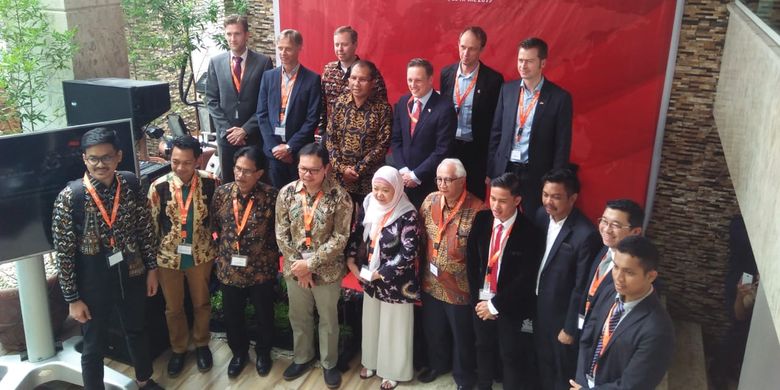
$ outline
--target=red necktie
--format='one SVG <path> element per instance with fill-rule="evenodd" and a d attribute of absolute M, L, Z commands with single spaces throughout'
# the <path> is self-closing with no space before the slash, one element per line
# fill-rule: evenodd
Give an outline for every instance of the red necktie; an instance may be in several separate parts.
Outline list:
<path fill-rule="evenodd" d="M 242 57 L 237 57 L 233 56 L 233 63 L 232 74 L 234 83 L 236 90 L 240 92 L 240 86 L 242 71 L 241 67 Z"/>
<path fill-rule="evenodd" d="M 415 103 L 416 109 L 413 109 L 413 111 L 411 115 L 410 128 L 410 135 L 413 136 L 414 134 L 415 128 L 417 123 L 419 119 L 420 113 L 422 110 L 422 105 L 421 100 L 417 99 L 415 99 Z"/>
<path fill-rule="evenodd" d="M 495 229 L 495 233 L 493 239 L 493 244 L 490 251 L 489 256 L 489 260 L 500 250 L 503 228 L 503 224 L 499 224 Z M 497 281 L 499 264 L 500 258 L 493 266 L 490 271 L 490 288 L 491 292 L 496 293 L 497 289 Z"/>

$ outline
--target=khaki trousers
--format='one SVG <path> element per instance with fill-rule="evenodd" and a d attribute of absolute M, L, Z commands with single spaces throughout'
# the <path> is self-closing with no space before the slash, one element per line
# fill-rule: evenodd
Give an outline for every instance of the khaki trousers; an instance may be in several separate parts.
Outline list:
<path fill-rule="evenodd" d="M 186 277 L 193 308 L 193 318 L 192 337 L 195 347 L 207 346 L 210 340 L 209 323 L 211 312 L 210 297 L 208 286 L 214 261 L 209 261 L 182 271 L 162 267 L 158 267 L 158 278 L 166 303 L 165 311 L 172 351 L 176 353 L 186 353 L 189 342 L 190 333 L 184 309 L 184 280 Z"/>
<path fill-rule="evenodd" d="M 375 371 L 379 377 L 401 382 L 411 380 L 413 376 L 413 340 L 414 318 L 413 313 L 414 305 L 410 303 L 389 303 L 373 298 L 369 294 L 364 294 L 363 299 L 361 362 L 364 367 Z"/>
<path fill-rule="evenodd" d="M 286 278 L 289 301 L 289 317 L 293 334 L 294 362 L 298 364 L 306 363 L 315 357 L 314 340 L 314 312 L 315 306 L 319 317 L 319 324 L 318 329 L 320 354 L 322 367 L 326 369 L 334 368 L 338 361 L 338 344 L 339 328 L 337 306 L 340 295 L 340 281 L 323 285 L 318 285 L 310 289 L 301 287 L 291 278 Z"/>

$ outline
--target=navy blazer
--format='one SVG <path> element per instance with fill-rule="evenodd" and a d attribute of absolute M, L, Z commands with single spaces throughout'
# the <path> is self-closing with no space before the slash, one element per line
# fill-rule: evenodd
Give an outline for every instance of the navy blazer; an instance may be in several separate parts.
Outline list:
<path fill-rule="evenodd" d="M 210 59 L 207 76 L 205 99 L 208 110 L 217 132 L 217 142 L 221 144 L 228 144 L 225 131 L 232 127 L 241 127 L 247 132 L 247 144 L 255 144 L 261 141 L 256 113 L 258 93 L 263 72 L 274 67 L 270 57 L 248 49 L 241 84 L 240 94 L 236 89 L 232 79 L 231 66 L 231 52 L 225 52 Z"/>
<path fill-rule="evenodd" d="M 532 121 L 529 148 L 529 176 L 537 182 L 549 169 L 566 167 L 569 161 L 572 132 L 572 99 L 569 93 L 552 82 L 545 77 Z M 510 160 L 510 156 L 514 143 L 514 136 L 517 119 L 519 96 L 522 80 L 506 82 L 502 87 L 490 134 L 487 173 L 490 178 L 494 178 L 504 173 Z"/>
<path fill-rule="evenodd" d="M 662 380 L 671 362 L 674 350 L 674 328 L 670 317 L 661 304 L 658 294 L 654 292 L 641 302 L 621 320 L 612 338 L 599 359 L 594 383 L 599 390 L 621 389 L 632 390 L 653 390 Z M 609 289 L 610 299 L 602 299 L 598 301 L 584 327 L 581 338 L 576 376 L 576 382 L 585 389 L 589 388 L 585 375 L 590 368 L 595 349 L 603 327 L 614 301 L 615 289 Z"/>
<path fill-rule="evenodd" d="M 286 142 L 282 141 L 281 137 L 274 135 L 274 129 L 280 125 L 279 116 L 281 108 L 281 88 L 282 66 L 272 69 L 263 74 L 257 104 L 257 117 L 264 144 L 264 151 L 269 158 L 273 158 L 272 149 L 283 142 L 289 145 L 291 153 L 296 156 L 300 148 L 309 143 L 314 142 L 314 132 L 318 124 L 320 112 L 321 86 L 320 76 L 300 65 L 296 79 L 288 101 L 288 108 L 285 128 Z"/>
<path fill-rule="evenodd" d="M 540 237 L 538 229 L 519 211 L 502 255 L 500 271 L 496 287 L 497 291 L 491 302 L 501 315 L 516 321 L 533 318 L 535 311 L 534 287 L 540 258 Z M 482 210 L 477 213 L 467 240 L 466 259 L 467 272 L 472 304 L 476 305 L 479 301 L 479 291 L 483 286 L 488 261 L 490 241 L 493 230 L 494 217 L 491 210 Z"/>
<path fill-rule="evenodd" d="M 457 128 L 457 117 L 452 102 L 443 98 L 434 90 L 420 114 L 413 138 L 410 133 L 410 121 L 407 104 L 412 94 L 407 94 L 401 97 L 394 107 L 391 146 L 393 161 L 396 168 L 400 169 L 406 167 L 413 171 L 416 177 L 424 183 L 430 183 L 434 181 L 436 169 L 441 161 L 450 155 Z"/>
<path fill-rule="evenodd" d="M 549 327 L 556 335 L 561 328 L 569 335 L 574 336 L 578 330 L 578 318 L 582 296 L 587 293 L 589 272 L 595 254 L 602 242 L 599 234 L 593 224 L 575 207 L 568 216 L 551 249 L 539 279 L 537 302 L 537 324 L 543 327 Z M 550 222 L 549 215 L 543 207 L 537 210 L 535 221 L 542 236 L 542 242 L 546 242 L 546 235 Z M 539 259 L 544 256 L 543 251 Z"/>

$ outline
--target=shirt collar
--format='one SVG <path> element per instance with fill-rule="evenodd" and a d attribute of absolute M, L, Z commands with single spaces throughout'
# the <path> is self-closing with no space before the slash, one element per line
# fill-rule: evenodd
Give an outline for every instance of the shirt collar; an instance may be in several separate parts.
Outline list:
<path fill-rule="evenodd" d="M 461 63 L 458 63 L 457 70 L 457 78 L 461 78 L 462 77 L 468 79 L 476 75 L 479 70 L 481 63 L 478 63 L 474 70 L 469 73 L 464 75 L 461 70 L 462 66 L 461 67 Z"/>
<path fill-rule="evenodd" d="M 110 186 L 110 187 L 105 186 L 104 184 L 95 178 L 88 172 L 87 173 L 88 177 L 92 185 L 96 190 L 101 191 L 113 190 L 116 186 L 116 184 L 119 179 L 119 175 L 117 175 L 115 171 L 114 174 L 115 177 Z"/>
<path fill-rule="evenodd" d="M 549 215 L 550 224 L 553 225 L 557 226 L 558 229 L 562 228 L 563 224 L 564 224 L 568 217 L 568 216 L 556 222 L 551 215 L 550 217 Z"/>
<path fill-rule="evenodd" d="M 333 185 L 330 180 L 331 179 L 327 176 L 326 176 L 323 182 L 321 187 L 321 191 L 325 194 L 329 193 Z M 302 180 L 298 179 L 295 183 L 295 192 L 298 193 L 302 191 L 304 189 L 304 185 Z"/>
<path fill-rule="evenodd" d="M 540 91 L 545 81 L 545 79 L 543 75 L 540 81 L 534 89 L 534 92 L 536 92 Z M 521 84 L 522 89 L 527 93 L 524 81 L 522 81 Z"/>
<path fill-rule="evenodd" d="M 431 88 L 431 89 L 427 94 L 422 97 L 418 99 L 421 103 L 422 107 L 426 107 L 425 106 L 432 95 L 433 91 L 433 88 Z M 415 98 L 413 97 L 413 99 L 417 99 Z"/>
<path fill-rule="evenodd" d="M 509 218 L 506 221 L 502 222 L 497 218 L 494 218 L 493 225 L 493 229 L 497 228 L 498 224 L 503 225 L 503 230 L 506 231 L 509 227 L 513 225 L 516 219 L 518 214 L 518 210 L 515 210 L 514 214 Z"/>
<path fill-rule="evenodd" d="M 243 53 L 239 56 L 238 57 L 242 58 L 242 62 L 243 64 L 246 60 L 248 55 L 248 49 L 245 49 Z M 236 57 L 235 55 L 231 50 L 231 60 Z"/>
<path fill-rule="evenodd" d="M 288 74 L 285 70 L 283 65 L 280 65 L 280 66 L 283 76 L 289 79 L 296 75 L 299 70 L 301 66 L 301 65 L 299 62 L 293 69 L 291 73 Z"/>
<path fill-rule="evenodd" d="M 652 285 L 651 286 L 647 293 L 638 299 L 628 302 L 623 302 L 623 306 L 625 311 L 629 311 L 636 307 L 636 306 L 649 296 L 654 292 L 654 289 Z M 620 294 L 615 295 L 619 300 L 623 300 L 620 296 Z"/>

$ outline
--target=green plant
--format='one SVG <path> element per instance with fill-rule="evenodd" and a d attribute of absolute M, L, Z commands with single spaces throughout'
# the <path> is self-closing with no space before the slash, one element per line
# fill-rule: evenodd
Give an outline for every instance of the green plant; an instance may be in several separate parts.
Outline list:
<path fill-rule="evenodd" d="M 52 80 L 58 72 L 68 68 L 77 47 L 73 39 L 77 30 L 71 28 L 63 32 L 55 31 L 52 27 L 52 22 L 42 11 L 40 0 L 0 0 L 0 94 L 0 100 L 5 102 L 0 108 L 0 122 L 20 122 L 23 128 L 34 131 L 39 124 L 45 125 L 62 116 L 62 109 L 47 113 L 46 101 Z"/>
<path fill-rule="evenodd" d="M 223 300 L 222 291 L 218 290 L 210 297 L 210 301 L 213 313 L 222 313 L 223 311 Z"/>
<path fill-rule="evenodd" d="M 274 302 L 274 324 L 277 329 L 285 329 L 291 327 L 289 320 L 289 305 L 285 302 Z"/>

